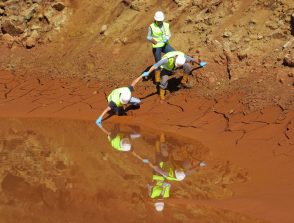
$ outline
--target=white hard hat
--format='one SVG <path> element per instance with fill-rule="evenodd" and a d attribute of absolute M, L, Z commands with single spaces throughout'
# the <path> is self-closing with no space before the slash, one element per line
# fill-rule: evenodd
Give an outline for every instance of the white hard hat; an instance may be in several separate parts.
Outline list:
<path fill-rule="evenodd" d="M 184 180 L 184 179 L 186 176 L 186 174 L 181 170 L 175 170 L 175 175 L 177 180 L 180 181 Z"/>
<path fill-rule="evenodd" d="M 126 152 L 131 150 L 131 144 L 129 138 L 123 138 L 120 143 L 120 145 L 121 151 L 125 151 Z"/>
<path fill-rule="evenodd" d="M 157 21 L 164 21 L 164 13 L 161 11 L 157 11 L 154 16 L 154 20 Z"/>
<path fill-rule="evenodd" d="M 162 202 L 157 202 L 154 204 L 156 211 L 160 212 L 164 210 L 164 202 L 160 201 Z"/>
<path fill-rule="evenodd" d="M 186 59 L 184 55 L 181 55 L 177 56 L 175 63 L 176 68 L 177 67 L 180 67 L 184 65 L 186 61 Z"/>
<path fill-rule="evenodd" d="M 126 104 L 130 101 L 131 97 L 131 92 L 130 91 L 126 91 L 126 92 L 121 93 L 120 97 L 120 101 L 122 104 Z"/>

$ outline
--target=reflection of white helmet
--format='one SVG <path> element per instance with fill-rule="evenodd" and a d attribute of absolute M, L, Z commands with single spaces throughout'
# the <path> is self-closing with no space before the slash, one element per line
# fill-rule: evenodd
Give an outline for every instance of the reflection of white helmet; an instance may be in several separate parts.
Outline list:
<path fill-rule="evenodd" d="M 129 138 L 124 138 L 120 141 L 120 145 L 121 151 L 126 151 L 126 152 L 131 150 L 131 144 Z"/>
<path fill-rule="evenodd" d="M 175 63 L 176 68 L 177 67 L 180 67 L 184 65 L 186 61 L 186 59 L 184 55 L 181 55 L 177 56 Z"/>
<path fill-rule="evenodd" d="M 156 211 L 160 212 L 164 210 L 164 202 L 160 201 L 162 202 L 157 202 L 154 204 Z"/>
<path fill-rule="evenodd" d="M 126 91 L 122 93 L 121 93 L 120 97 L 120 101 L 122 104 L 126 104 L 130 101 L 131 97 L 131 92 L 130 91 Z"/>
<path fill-rule="evenodd" d="M 157 11 L 154 16 L 155 21 L 164 21 L 164 13 L 161 11 Z"/>
<path fill-rule="evenodd" d="M 184 180 L 184 179 L 186 176 L 186 174 L 181 170 L 175 170 L 175 175 L 177 180 L 180 181 Z"/>

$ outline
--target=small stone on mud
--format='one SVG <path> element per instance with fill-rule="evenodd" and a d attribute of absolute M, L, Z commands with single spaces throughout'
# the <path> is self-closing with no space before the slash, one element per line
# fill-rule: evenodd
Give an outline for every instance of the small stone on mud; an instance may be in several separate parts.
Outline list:
<path fill-rule="evenodd" d="M 226 31 L 225 33 L 224 31 L 223 37 L 227 38 L 232 36 L 232 33 L 228 31 Z"/>

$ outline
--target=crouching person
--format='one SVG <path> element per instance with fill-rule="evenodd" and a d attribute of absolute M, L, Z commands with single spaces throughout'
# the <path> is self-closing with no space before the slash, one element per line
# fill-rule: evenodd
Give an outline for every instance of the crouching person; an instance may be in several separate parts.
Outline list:
<path fill-rule="evenodd" d="M 141 77 L 146 77 L 149 75 L 146 73 L 144 73 L 138 77 L 133 81 L 129 87 L 123 87 L 113 90 L 109 96 L 107 98 L 108 103 L 108 107 L 103 111 L 96 121 L 97 126 L 102 124 L 102 122 L 103 116 L 107 113 L 111 111 L 112 111 L 117 114 L 122 114 L 126 111 L 124 111 L 124 106 L 128 104 L 136 106 L 140 106 L 141 100 L 132 96 L 132 92 L 134 91 L 134 86 L 143 78 Z"/>

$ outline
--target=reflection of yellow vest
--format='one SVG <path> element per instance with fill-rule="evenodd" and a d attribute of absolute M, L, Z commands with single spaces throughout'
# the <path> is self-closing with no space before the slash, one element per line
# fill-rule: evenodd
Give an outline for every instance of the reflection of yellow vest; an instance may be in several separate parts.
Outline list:
<path fill-rule="evenodd" d="M 161 196 L 164 198 L 168 198 L 169 196 L 171 186 L 169 183 L 163 182 L 166 180 L 174 181 L 178 181 L 175 176 L 174 169 L 170 161 L 166 161 L 168 162 L 161 162 L 159 165 L 161 169 L 168 173 L 167 175 L 169 176 L 165 177 L 162 177 L 164 176 L 154 174 L 152 178 L 153 181 L 156 181 L 156 185 L 152 188 L 151 194 L 151 198 L 156 198 L 160 196 Z"/>
<path fill-rule="evenodd" d="M 108 139 L 111 143 L 111 146 L 115 149 L 119 151 L 121 151 L 121 137 L 120 135 L 116 135 L 116 137 L 112 139 L 110 138 L 112 137 L 108 137 Z"/>
<path fill-rule="evenodd" d="M 185 55 L 185 54 L 179 51 L 171 51 L 173 52 L 169 52 L 165 54 L 162 58 L 162 59 L 166 59 L 166 58 L 168 59 L 168 63 L 166 64 L 161 65 L 161 69 L 162 68 L 166 70 L 170 71 L 174 70 L 175 66 L 175 57 L 181 55 Z"/>
<path fill-rule="evenodd" d="M 161 28 L 160 28 L 155 22 L 150 25 L 152 33 L 152 38 L 156 40 L 157 42 L 157 44 L 152 44 L 152 47 L 155 48 L 163 47 L 166 44 L 163 41 L 165 36 L 169 36 L 170 35 L 169 24 L 164 22 Z"/>
<path fill-rule="evenodd" d="M 118 107 L 122 107 L 123 105 L 120 101 L 120 95 L 124 93 L 125 92 L 130 92 L 130 89 L 127 87 L 123 87 L 116 89 L 112 91 L 110 95 L 109 95 L 107 99 L 108 99 L 108 102 L 113 101 L 116 105 Z"/>
<path fill-rule="evenodd" d="M 152 187 L 152 189 L 150 197 L 153 198 L 158 198 L 160 196 L 163 198 L 169 198 L 170 194 L 170 190 L 171 186 L 169 183 L 166 183 L 162 181 L 157 181 L 155 186 Z"/>

